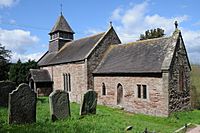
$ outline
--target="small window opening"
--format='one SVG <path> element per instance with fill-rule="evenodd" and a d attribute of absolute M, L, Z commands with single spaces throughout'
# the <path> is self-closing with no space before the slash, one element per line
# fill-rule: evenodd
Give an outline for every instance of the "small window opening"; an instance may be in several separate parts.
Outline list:
<path fill-rule="evenodd" d="M 106 95 L 106 88 L 105 83 L 102 83 L 102 95 Z"/>

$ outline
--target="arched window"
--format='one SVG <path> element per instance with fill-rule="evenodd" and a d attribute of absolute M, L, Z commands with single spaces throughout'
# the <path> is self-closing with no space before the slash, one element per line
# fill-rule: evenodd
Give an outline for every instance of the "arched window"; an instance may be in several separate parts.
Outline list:
<path fill-rule="evenodd" d="M 121 104 L 123 99 L 123 88 L 121 84 L 119 83 L 118 82 L 117 89 L 117 104 Z"/>
<path fill-rule="evenodd" d="M 64 73 L 63 76 L 64 90 L 67 92 L 71 92 L 71 77 L 70 73 Z"/>
<path fill-rule="evenodd" d="M 102 95 L 106 95 L 106 88 L 105 83 L 102 83 Z"/>

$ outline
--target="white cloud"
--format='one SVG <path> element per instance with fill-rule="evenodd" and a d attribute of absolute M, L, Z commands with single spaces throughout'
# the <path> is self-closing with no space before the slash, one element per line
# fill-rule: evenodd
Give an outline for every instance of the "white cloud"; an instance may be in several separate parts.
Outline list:
<path fill-rule="evenodd" d="M 37 36 L 31 35 L 30 31 L 26 31 L 19 29 L 10 30 L 0 29 L 0 43 L 8 49 L 11 50 L 12 54 L 11 60 L 12 62 L 16 62 L 19 59 L 21 59 L 21 61 L 26 61 L 30 59 L 32 60 L 35 59 L 35 60 L 39 59 L 40 56 L 41 58 L 42 53 L 39 52 L 35 53 L 28 53 L 28 49 L 32 49 L 34 48 L 37 43 L 38 43 L 39 39 Z M 34 50 L 30 50 L 32 51 Z"/>
<path fill-rule="evenodd" d="M 143 2 L 135 5 L 131 4 L 130 8 L 125 9 L 121 8 L 116 8 L 112 13 L 111 18 L 115 25 L 116 24 L 116 30 L 122 42 L 128 42 L 138 40 L 141 33 L 144 33 L 147 29 L 160 28 L 164 29 L 165 30 L 165 34 L 168 36 L 172 34 L 174 30 L 174 23 L 176 19 L 179 23 L 185 22 L 189 19 L 187 15 L 177 16 L 168 17 L 162 16 L 158 14 L 154 14 L 148 15 L 149 4 L 150 6 L 149 1 L 145 1 Z M 186 48 L 189 54 L 190 59 L 192 63 L 198 63 L 200 64 L 200 29 L 199 31 L 195 31 L 187 29 L 187 30 L 183 27 L 178 26 L 182 31 L 183 36 L 186 46 Z"/>
<path fill-rule="evenodd" d="M 134 5 L 130 8 L 123 13 L 125 14 L 122 14 L 121 19 L 121 21 L 124 27 L 127 28 L 128 28 L 133 25 L 139 25 L 143 19 L 145 17 L 143 17 L 146 12 L 146 9 L 148 5 L 148 4 L 146 1 L 140 4 Z"/>
<path fill-rule="evenodd" d="M 0 0 L 0 5 L 1 9 L 3 7 L 10 7 L 17 3 L 19 0 Z"/>
<path fill-rule="evenodd" d="M 145 22 L 148 28 L 158 28 L 156 27 L 162 28 L 166 31 L 164 32 L 169 35 L 170 34 L 174 31 L 174 27 L 173 25 L 176 20 L 180 23 L 187 20 L 188 18 L 188 16 L 186 15 L 176 17 L 168 18 L 160 16 L 157 14 L 150 16 L 145 16 L 144 22 Z"/>
<path fill-rule="evenodd" d="M 31 60 L 35 60 L 36 61 L 41 57 L 43 57 L 41 56 L 45 53 L 41 52 L 29 54 L 21 54 L 14 52 L 12 53 L 12 57 L 11 61 L 13 62 L 17 62 L 19 59 L 23 62 L 28 61 L 30 59 Z"/>
<path fill-rule="evenodd" d="M 184 41 L 187 47 L 188 52 L 191 53 L 199 52 L 200 54 L 200 31 L 183 30 L 182 29 L 182 33 Z M 199 55 L 199 59 L 200 61 L 200 57 Z"/>
<path fill-rule="evenodd" d="M 113 12 L 111 18 L 113 20 L 119 20 L 121 17 L 122 8 L 116 8 Z"/>
<path fill-rule="evenodd" d="M 0 43 L 2 43 L 6 48 L 11 50 L 12 51 L 22 54 L 24 54 L 26 51 L 27 47 L 31 47 L 29 46 L 36 44 L 39 40 L 40 39 L 36 36 L 32 36 L 30 32 L 31 31 L 26 31 L 18 29 L 12 30 L 10 30 L 0 29 Z"/>
<path fill-rule="evenodd" d="M 132 41 L 139 39 L 139 35 L 148 29 L 157 28 L 162 28 L 164 29 L 166 34 L 168 34 L 168 35 L 172 33 L 174 29 L 174 23 L 176 19 L 179 23 L 186 21 L 188 18 L 188 16 L 186 15 L 181 16 L 177 16 L 169 18 L 161 16 L 158 14 L 149 15 L 148 12 L 149 2 L 147 1 L 145 1 L 142 3 L 134 5 L 132 3 L 131 6 L 127 9 L 118 8 L 114 10 L 112 14 L 111 19 L 118 24 L 116 28 L 119 35 L 123 42 L 127 42 Z"/>

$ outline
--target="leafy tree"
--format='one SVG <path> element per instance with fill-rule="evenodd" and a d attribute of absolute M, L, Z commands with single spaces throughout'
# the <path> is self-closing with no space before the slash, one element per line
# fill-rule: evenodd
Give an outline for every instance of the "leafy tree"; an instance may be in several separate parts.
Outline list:
<path fill-rule="evenodd" d="M 11 65 L 10 70 L 9 79 L 14 82 L 18 85 L 22 83 L 26 83 L 28 82 L 27 79 L 29 72 L 30 69 L 34 69 L 38 68 L 37 64 L 38 63 L 33 60 L 32 61 L 30 60 L 27 62 L 23 63 L 19 60 L 18 59 L 17 63 Z"/>
<path fill-rule="evenodd" d="M 10 55 L 11 51 L 4 48 L 6 47 L 1 45 L 3 44 L 0 43 L 0 81 L 3 80 L 7 80 L 8 78 L 9 64 L 10 58 L 11 56 Z"/>
<path fill-rule="evenodd" d="M 149 39 L 163 37 L 165 35 L 164 32 L 164 30 L 160 28 L 156 28 L 158 29 L 153 29 L 145 31 L 145 34 L 141 34 L 140 36 L 140 40 L 144 40 Z"/>

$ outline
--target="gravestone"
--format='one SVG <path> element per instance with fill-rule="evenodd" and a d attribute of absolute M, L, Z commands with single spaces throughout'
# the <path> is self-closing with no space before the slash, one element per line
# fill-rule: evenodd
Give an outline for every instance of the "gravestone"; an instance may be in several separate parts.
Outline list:
<path fill-rule="evenodd" d="M 55 90 L 57 91 L 53 91 L 49 96 L 50 110 L 50 112 L 52 121 L 53 121 L 66 118 L 69 117 L 70 117 L 70 107 L 69 94 L 67 92 L 60 90 Z"/>
<path fill-rule="evenodd" d="M 12 91 L 16 89 L 16 87 L 15 83 L 14 83 L 10 81 L 0 81 L 0 106 L 2 106 L 7 107 L 8 105 L 9 93 L 13 92 Z"/>
<path fill-rule="evenodd" d="M 97 99 L 97 94 L 96 92 L 92 90 L 89 90 L 84 94 L 83 99 L 81 105 L 80 111 L 80 115 L 95 114 L 96 114 Z"/>
<path fill-rule="evenodd" d="M 12 91 L 9 95 L 9 104 L 8 108 L 9 114 L 9 124 L 23 124 L 36 122 L 36 93 L 33 91 L 31 89 L 28 85 L 23 83 L 24 84 L 20 84 L 17 89 Z"/>

